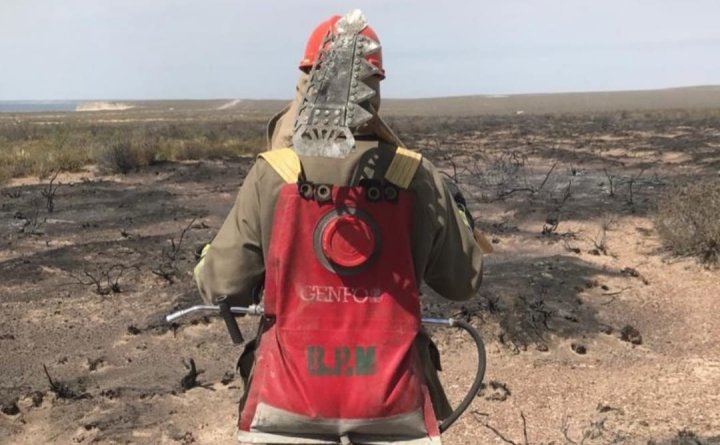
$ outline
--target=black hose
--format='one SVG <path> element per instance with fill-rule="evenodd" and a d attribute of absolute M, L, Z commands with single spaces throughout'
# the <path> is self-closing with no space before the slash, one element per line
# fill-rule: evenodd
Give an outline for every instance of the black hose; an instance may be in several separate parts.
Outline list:
<path fill-rule="evenodd" d="M 477 371 L 473 383 L 464 399 L 452 413 L 439 424 L 439 431 L 442 433 L 446 431 L 467 409 L 480 391 L 486 368 L 486 355 L 483 341 L 476 329 L 467 322 L 459 320 L 453 320 L 453 325 L 468 332 L 473 339 L 477 347 L 478 361 Z"/>

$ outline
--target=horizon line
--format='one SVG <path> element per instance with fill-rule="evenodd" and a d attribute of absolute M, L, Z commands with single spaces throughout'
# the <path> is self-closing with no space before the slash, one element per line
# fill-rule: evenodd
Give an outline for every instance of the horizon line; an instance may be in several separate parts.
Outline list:
<path fill-rule="evenodd" d="M 587 90 L 583 91 L 575 90 L 561 91 L 509 93 L 477 93 L 461 95 L 404 97 L 383 97 L 382 100 L 398 101 L 411 100 L 446 99 L 474 97 L 501 98 L 524 96 L 579 94 L 626 93 L 660 91 L 687 89 L 720 88 L 720 84 L 694 84 L 688 85 L 648 88 L 595 90 Z M 75 102 L 158 102 L 183 101 L 217 101 L 230 100 L 253 101 L 288 101 L 288 98 L 213 97 L 199 98 L 176 98 L 97 98 L 75 99 L 0 99 L 0 103 L 4 102 L 25 103 L 52 103 Z"/>

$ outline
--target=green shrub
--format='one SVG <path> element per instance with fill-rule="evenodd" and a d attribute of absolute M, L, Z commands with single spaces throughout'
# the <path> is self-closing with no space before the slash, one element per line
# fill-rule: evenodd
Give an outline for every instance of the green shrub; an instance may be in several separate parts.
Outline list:
<path fill-rule="evenodd" d="M 0 166 L 0 185 L 4 184 L 12 178 L 12 175 L 8 168 L 4 166 Z"/>
<path fill-rule="evenodd" d="M 10 144 L 0 149 L 0 166 L 12 177 L 35 175 L 38 170 L 38 166 L 47 156 L 47 150 L 50 148 L 45 144 L 35 141 L 24 142 Z"/>
<path fill-rule="evenodd" d="M 37 162 L 34 168 L 33 174 L 37 176 L 42 180 L 49 176 L 54 172 L 59 170 L 73 172 L 82 170 L 83 167 L 94 160 L 90 152 L 87 148 L 78 146 L 72 146 L 59 149 L 53 149 L 48 151 L 46 158 Z"/>
<path fill-rule="evenodd" d="M 153 165 L 167 160 L 158 149 L 158 142 L 153 138 L 148 138 L 146 139 L 134 139 L 131 143 L 133 152 L 138 165 L 141 166 Z"/>
<path fill-rule="evenodd" d="M 138 151 L 133 149 L 132 144 L 128 141 L 120 141 L 115 140 L 110 141 L 100 148 L 96 156 L 96 161 L 101 171 L 113 173 L 120 173 L 125 174 L 140 167 L 142 161 L 138 155 Z"/>
<path fill-rule="evenodd" d="M 90 164 L 96 163 L 101 171 L 112 173 L 127 173 L 145 166 L 165 161 L 208 159 L 225 159 L 259 152 L 265 149 L 264 132 L 266 116 L 249 119 L 245 116 L 207 114 L 187 115 L 169 115 L 165 113 L 160 116 L 124 115 L 112 120 L 103 115 L 94 116 L 70 113 L 61 117 L 49 117 L 41 114 L 18 117 L 0 115 L 0 169 L 3 177 L 12 177 L 34 176 L 42 178 L 56 171 L 77 171 Z"/>
<path fill-rule="evenodd" d="M 675 187 L 661 197 L 658 203 L 658 210 L 655 222 L 658 232 L 664 244 L 673 252 L 679 255 L 696 256 L 705 263 L 713 263 L 717 264 L 720 260 L 720 179 L 713 179 Z"/>
<path fill-rule="evenodd" d="M 82 145 L 68 144 L 62 147 L 56 146 L 46 140 L 17 141 L 10 144 L 0 145 L 0 166 L 12 177 L 36 176 L 42 179 L 57 170 L 68 171 L 78 171 L 85 165 L 93 160 L 90 150 Z"/>

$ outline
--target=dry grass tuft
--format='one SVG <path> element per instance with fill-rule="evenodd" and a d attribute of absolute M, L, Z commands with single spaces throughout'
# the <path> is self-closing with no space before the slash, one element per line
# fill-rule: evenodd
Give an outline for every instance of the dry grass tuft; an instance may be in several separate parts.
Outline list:
<path fill-rule="evenodd" d="M 78 115 L 70 114 L 57 121 L 55 117 L 31 114 L 26 116 L 0 116 L 0 184 L 14 177 L 34 176 L 44 179 L 56 171 L 78 171 L 87 165 L 96 164 L 105 172 L 128 173 L 148 165 L 166 161 L 231 158 L 259 152 L 265 150 L 264 131 L 264 120 L 244 120 L 222 115 L 199 115 L 189 119 L 184 116 L 175 116 L 156 121 L 146 121 L 129 119 L 102 119 L 101 115 L 93 119 L 88 119 Z"/>
<path fill-rule="evenodd" d="M 718 264 L 720 260 L 720 179 L 711 179 L 675 187 L 663 196 L 658 203 L 658 211 L 655 222 L 658 232 L 664 243 L 672 252 L 679 255 L 696 256 L 703 262 L 707 264 Z"/>

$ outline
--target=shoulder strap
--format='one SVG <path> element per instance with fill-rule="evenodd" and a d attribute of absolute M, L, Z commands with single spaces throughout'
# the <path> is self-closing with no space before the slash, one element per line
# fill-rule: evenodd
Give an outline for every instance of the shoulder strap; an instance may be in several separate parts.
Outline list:
<path fill-rule="evenodd" d="M 264 159 L 278 174 L 285 182 L 291 184 L 296 183 L 300 174 L 302 169 L 299 158 L 295 152 L 295 151 L 289 148 L 271 150 L 260 154 L 259 157 Z"/>
<path fill-rule="evenodd" d="M 390 164 L 385 174 L 385 179 L 395 185 L 406 190 L 409 186 L 422 161 L 422 155 L 409 149 L 398 147 Z M 278 174 L 286 183 L 296 183 L 301 172 L 302 168 L 298 157 L 294 150 L 287 148 L 268 151 L 260 154 L 259 157 L 264 159 Z"/>
<path fill-rule="evenodd" d="M 406 148 L 398 147 L 389 167 L 385 174 L 385 179 L 389 182 L 403 189 L 407 189 L 409 186 L 422 161 L 422 155 Z"/>

